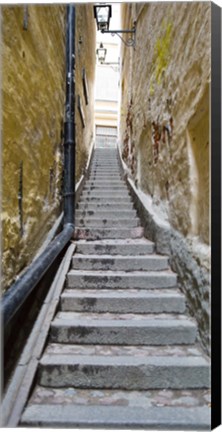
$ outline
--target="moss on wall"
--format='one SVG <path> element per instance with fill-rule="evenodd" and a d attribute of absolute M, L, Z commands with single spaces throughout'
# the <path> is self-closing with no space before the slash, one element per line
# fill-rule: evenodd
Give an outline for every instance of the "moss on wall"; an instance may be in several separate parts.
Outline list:
<path fill-rule="evenodd" d="M 61 210 L 62 194 L 63 134 L 65 92 L 65 50 L 66 6 L 26 5 L 24 6 L 2 6 L 2 34 L 3 38 L 2 57 L 2 97 L 3 133 L 2 160 L 3 166 L 2 181 L 3 185 L 2 204 L 3 248 L 3 287 L 7 288 L 22 269 L 30 263 L 56 218 Z M 76 88 L 83 100 L 82 79 L 82 66 L 86 67 L 89 88 L 90 104 L 84 108 L 87 127 L 83 130 L 77 113 L 76 125 L 77 131 L 77 180 L 85 163 L 93 131 L 92 113 L 94 74 L 95 28 L 91 7 L 80 4 L 77 8 L 76 75 Z M 77 44 L 81 28 L 83 44 Z"/>

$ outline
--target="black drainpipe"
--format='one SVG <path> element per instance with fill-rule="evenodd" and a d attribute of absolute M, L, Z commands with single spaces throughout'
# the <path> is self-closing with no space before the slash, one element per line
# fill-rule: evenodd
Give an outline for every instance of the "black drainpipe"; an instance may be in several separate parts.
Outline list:
<path fill-rule="evenodd" d="M 74 223 L 75 197 L 75 120 L 75 111 L 74 107 L 75 93 L 75 6 L 67 5 L 67 24 L 66 47 L 66 57 L 67 61 L 66 76 L 66 95 L 65 118 L 65 141 L 64 145 L 65 149 L 64 166 L 64 224 Z"/>
<path fill-rule="evenodd" d="M 65 136 L 64 141 L 64 227 L 61 233 L 49 244 L 45 250 L 33 263 L 28 269 L 9 289 L 3 297 L 1 303 L 1 313 L 4 327 L 6 327 L 23 304 L 26 299 L 30 294 L 61 252 L 71 239 L 74 231 L 75 185 L 75 124 L 74 107 L 75 77 L 74 73 L 75 69 L 75 7 L 72 5 L 67 5 L 66 48 L 66 107 L 64 131 Z"/>

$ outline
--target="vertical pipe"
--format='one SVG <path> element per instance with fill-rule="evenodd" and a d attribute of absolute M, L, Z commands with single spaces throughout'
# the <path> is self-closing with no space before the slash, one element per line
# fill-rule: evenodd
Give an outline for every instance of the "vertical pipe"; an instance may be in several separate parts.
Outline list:
<path fill-rule="evenodd" d="M 23 228 L 23 161 L 20 162 L 19 173 L 19 182 L 18 199 L 19 215 L 20 225 L 20 236 L 22 237 L 24 233 Z"/>
<path fill-rule="evenodd" d="M 64 136 L 64 224 L 74 224 L 75 194 L 75 7 L 70 4 L 67 6 L 66 39 L 66 96 L 65 113 Z"/>

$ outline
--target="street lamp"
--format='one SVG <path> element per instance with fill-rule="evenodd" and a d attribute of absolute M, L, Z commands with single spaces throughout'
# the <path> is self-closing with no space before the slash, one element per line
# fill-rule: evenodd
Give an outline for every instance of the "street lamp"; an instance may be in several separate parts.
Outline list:
<path fill-rule="evenodd" d="M 117 35 L 127 47 L 131 46 L 135 47 L 136 41 L 135 37 L 136 33 L 136 22 L 134 22 L 134 24 L 131 30 L 109 30 L 110 19 L 112 15 L 112 12 L 111 5 L 103 4 L 96 4 L 98 5 L 94 5 L 94 17 L 96 20 L 97 26 L 97 30 L 99 30 L 103 33 L 111 33 L 112 36 Z M 132 36 L 127 39 L 128 40 L 123 39 L 121 35 L 119 35 L 124 33 L 127 34 L 132 34 Z"/>
<path fill-rule="evenodd" d="M 96 54 L 98 58 L 99 62 L 103 63 L 104 61 L 105 63 L 106 52 L 107 54 L 107 49 L 104 48 L 102 43 L 100 43 L 100 47 L 96 50 Z"/>
<path fill-rule="evenodd" d="M 105 62 L 106 55 L 107 53 L 107 48 L 106 50 L 101 42 L 100 45 L 96 52 L 97 57 L 100 64 L 101 65 L 109 66 L 115 71 L 119 71 L 119 67 L 120 63 L 118 59 L 118 62 Z"/>
<path fill-rule="evenodd" d="M 103 4 L 104 5 L 95 5 L 94 8 L 94 17 L 96 20 L 97 25 L 97 29 L 101 31 L 105 31 L 109 30 L 109 26 L 111 15 L 112 17 L 111 5 L 107 5 Z"/>

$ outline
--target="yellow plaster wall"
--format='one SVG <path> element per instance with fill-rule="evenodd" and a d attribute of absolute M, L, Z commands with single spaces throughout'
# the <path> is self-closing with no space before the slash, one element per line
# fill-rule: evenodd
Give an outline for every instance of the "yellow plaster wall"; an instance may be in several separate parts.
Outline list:
<path fill-rule="evenodd" d="M 23 268 L 29 264 L 46 236 L 49 229 L 61 211 L 64 106 L 65 102 L 65 52 L 66 6 L 27 5 L 25 6 L 2 6 L 2 112 L 3 122 L 2 145 L 2 217 L 3 239 L 3 289 L 7 288 Z M 94 77 L 94 25 L 91 8 L 87 6 L 77 6 L 77 36 L 80 32 L 79 27 L 83 29 L 83 42 L 88 40 L 81 52 L 77 53 L 76 82 L 76 93 L 82 92 L 82 80 L 80 76 L 80 69 L 84 61 L 80 58 L 87 55 L 88 61 L 86 65 L 89 85 L 90 101 L 85 113 L 88 128 L 83 131 L 77 118 L 77 178 L 79 177 L 87 156 L 93 129 L 92 97 Z M 18 197 L 21 186 L 21 175 L 22 173 L 22 211 L 23 223 L 21 226 L 21 209 Z M 24 19 L 28 11 L 27 30 L 23 28 Z"/>
<path fill-rule="evenodd" d="M 93 140 L 94 134 L 94 93 L 96 50 L 96 30 L 95 21 L 93 13 L 93 4 L 82 5 L 76 5 L 76 88 L 76 97 L 80 95 L 83 112 L 85 120 L 85 128 L 82 124 L 76 101 L 76 178 L 78 180 L 86 163 L 90 145 Z M 88 106 L 86 103 L 83 90 L 82 75 L 82 69 L 85 68 L 89 95 L 89 101 Z"/>

